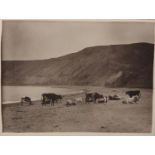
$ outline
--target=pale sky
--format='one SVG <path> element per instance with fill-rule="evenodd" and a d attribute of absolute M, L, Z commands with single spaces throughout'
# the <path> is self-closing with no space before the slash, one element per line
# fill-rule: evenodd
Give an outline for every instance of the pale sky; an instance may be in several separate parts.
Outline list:
<path fill-rule="evenodd" d="M 131 23 L 123 22 L 125 23 L 119 22 L 96 22 L 64 21 L 7 21 L 3 21 L 2 54 L 2 60 L 26 60 L 47 59 L 57 57 L 71 53 L 76 52 L 90 46 L 103 45 L 127 44 L 130 43 L 143 42 L 154 43 L 154 24 L 150 23 L 141 23 L 129 22 Z"/>

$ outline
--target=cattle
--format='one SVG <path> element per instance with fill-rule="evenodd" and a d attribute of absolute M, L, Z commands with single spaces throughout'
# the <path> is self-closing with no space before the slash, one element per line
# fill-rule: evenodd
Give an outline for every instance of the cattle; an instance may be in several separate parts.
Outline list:
<path fill-rule="evenodd" d="M 108 96 L 109 100 L 120 100 L 122 98 L 118 95 L 112 95 L 114 96 L 110 95 Z"/>
<path fill-rule="evenodd" d="M 95 92 L 94 95 L 94 99 L 96 104 L 96 100 L 99 99 L 103 98 L 103 95 L 100 94 Z"/>
<path fill-rule="evenodd" d="M 69 99 L 66 101 L 66 106 L 71 106 L 74 105 L 72 106 L 76 105 L 75 100 Z"/>
<path fill-rule="evenodd" d="M 93 102 L 94 101 L 94 97 L 93 93 L 86 93 L 85 101 L 86 103 Z"/>
<path fill-rule="evenodd" d="M 137 96 L 128 97 L 128 98 L 123 100 L 122 103 L 125 104 L 130 103 L 131 104 L 138 103 L 139 99 L 139 96 L 135 95 Z"/>
<path fill-rule="evenodd" d="M 55 93 L 56 98 L 56 102 L 60 101 L 59 102 L 61 103 L 63 97 L 61 96 L 63 95 L 56 95 Z"/>
<path fill-rule="evenodd" d="M 108 98 L 109 97 L 105 96 L 104 97 L 96 99 L 96 103 L 107 103 L 108 102 Z"/>
<path fill-rule="evenodd" d="M 96 103 L 98 102 L 96 102 L 98 98 L 99 99 L 104 98 L 104 96 L 96 92 L 94 93 L 87 93 L 86 96 L 86 101 L 85 99 L 86 103 L 92 102 Z"/>
<path fill-rule="evenodd" d="M 81 97 L 77 97 L 79 98 L 75 98 L 75 102 L 78 103 L 83 103 L 83 98 Z"/>
<path fill-rule="evenodd" d="M 51 104 L 51 107 L 53 104 L 53 107 L 55 102 L 58 103 L 56 102 L 61 101 L 62 97 L 63 96 L 52 93 L 46 93 L 42 94 L 42 105 Z"/>
<path fill-rule="evenodd" d="M 30 104 L 28 105 L 32 105 L 32 102 L 30 97 L 26 96 L 24 97 L 22 97 L 21 100 L 21 104 L 22 106 L 24 102 L 26 102 Z"/>
<path fill-rule="evenodd" d="M 130 98 L 134 96 L 136 96 L 141 97 L 141 93 L 140 90 L 133 90 L 131 91 L 126 91 L 126 93 Z"/>

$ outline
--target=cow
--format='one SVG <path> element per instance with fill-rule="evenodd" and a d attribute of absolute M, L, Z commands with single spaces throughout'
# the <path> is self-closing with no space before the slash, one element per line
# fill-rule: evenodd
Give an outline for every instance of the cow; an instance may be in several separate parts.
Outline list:
<path fill-rule="evenodd" d="M 43 94 L 42 95 L 42 105 L 51 104 L 51 107 L 53 105 L 54 106 L 55 101 L 57 103 L 59 99 L 61 101 L 62 97 L 63 96 L 59 95 L 52 93 L 45 93 Z"/>
<path fill-rule="evenodd" d="M 96 99 L 96 103 L 107 103 L 108 101 L 108 97 L 106 96 L 101 97 L 103 98 L 98 98 Z"/>
<path fill-rule="evenodd" d="M 79 98 L 75 98 L 75 102 L 78 103 L 83 103 L 83 98 L 81 97 L 77 97 Z"/>
<path fill-rule="evenodd" d="M 96 92 L 94 94 L 94 100 L 96 104 L 96 100 L 104 97 L 103 96 L 103 95 L 100 94 Z"/>
<path fill-rule="evenodd" d="M 126 91 L 126 93 L 130 98 L 134 96 L 136 96 L 141 97 L 141 93 L 140 90 L 133 90 L 131 91 Z"/>
<path fill-rule="evenodd" d="M 94 93 L 87 93 L 86 96 L 86 101 L 85 99 L 86 103 L 92 102 L 96 103 L 96 100 L 104 97 L 104 96 L 96 92 Z"/>
<path fill-rule="evenodd" d="M 110 95 L 108 96 L 109 100 L 120 100 L 121 98 L 121 97 L 117 95 L 112 95 L 114 96 Z"/>
<path fill-rule="evenodd" d="M 32 106 L 32 102 L 30 97 L 26 96 L 24 97 L 22 97 L 21 100 L 21 104 L 22 106 L 24 102 L 28 102 L 30 106 L 31 104 Z"/>
<path fill-rule="evenodd" d="M 93 93 L 86 93 L 85 101 L 86 103 L 93 102 L 94 101 L 94 97 Z"/>
<path fill-rule="evenodd" d="M 123 100 L 122 103 L 125 104 L 130 103 L 131 104 L 138 103 L 139 99 L 139 96 L 135 95 L 136 96 L 128 97 L 128 98 Z"/>
<path fill-rule="evenodd" d="M 71 106 L 74 105 L 72 106 L 76 105 L 75 100 L 69 99 L 66 101 L 66 106 Z"/>
<path fill-rule="evenodd" d="M 56 98 L 56 102 L 60 101 L 59 102 L 61 103 L 63 97 L 61 96 L 63 95 L 56 95 L 55 93 Z"/>

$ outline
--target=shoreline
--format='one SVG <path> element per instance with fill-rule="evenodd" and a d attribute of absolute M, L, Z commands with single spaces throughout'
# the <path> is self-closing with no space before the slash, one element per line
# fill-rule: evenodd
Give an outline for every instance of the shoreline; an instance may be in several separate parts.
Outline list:
<path fill-rule="evenodd" d="M 105 88 L 101 86 L 66 86 L 68 85 L 62 86 L 58 86 L 54 85 L 54 86 L 33 86 L 35 87 L 44 87 L 59 88 L 71 89 L 72 91 L 68 93 L 65 93 L 65 92 L 61 94 L 61 95 L 65 97 L 67 96 L 71 97 L 73 94 L 73 96 L 76 95 L 82 95 L 86 91 L 90 92 L 88 91 L 94 92 L 92 91 L 96 92 L 95 91 L 100 93 L 99 90 L 102 89 L 104 90 L 102 91 L 103 93 L 105 89 L 105 93 L 107 90 L 111 90 L 111 94 L 113 90 L 117 90 L 116 91 L 118 90 L 120 92 L 126 92 L 124 91 L 132 89 L 137 89 L 151 91 L 153 92 L 153 89 L 141 88 Z M 19 104 L 20 102 L 20 100 L 16 100 L 14 101 L 8 100 L 10 101 L 1 101 L 1 104 L 5 105 L 14 104 Z M 40 100 L 40 97 L 36 98 L 31 97 L 31 99 L 34 103 L 35 102 Z M 32 86 L 34 85 L 29 86 L 27 85 L 26 87 L 34 87 Z M 8 87 L 17 87 L 15 86 L 6 86 Z M 24 87 L 26 86 L 16 86 L 19 87 Z M 5 87 L 5 86 L 1 86 L 4 87 Z M 2 93 L 3 95 L 3 90 Z"/>
<path fill-rule="evenodd" d="M 4 105 L 9 105 L 16 104 L 20 104 L 20 101 L 1 101 L 1 104 Z M 71 97 L 77 95 L 81 95 L 85 92 L 81 92 L 77 93 L 73 93 L 62 95 L 64 97 Z M 31 100 L 33 102 L 37 102 L 42 100 L 39 99 L 35 99 Z M 81 89 L 81 91 L 82 91 L 82 90 Z"/>

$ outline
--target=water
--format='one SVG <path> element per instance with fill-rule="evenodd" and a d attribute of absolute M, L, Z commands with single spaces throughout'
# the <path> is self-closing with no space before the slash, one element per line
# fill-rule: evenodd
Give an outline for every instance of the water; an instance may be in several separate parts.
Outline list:
<path fill-rule="evenodd" d="M 32 100 L 40 100 L 41 98 L 41 94 L 44 93 L 54 93 L 63 95 L 68 94 L 79 93 L 82 91 L 78 89 L 69 88 L 65 87 L 66 88 L 60 87 L 43 86 L 2 86 L 2 103 L 4 104 L 11 103 L 20 102 L 21 98 L 22 97 L 27 96 L 31 97 Z"/>

